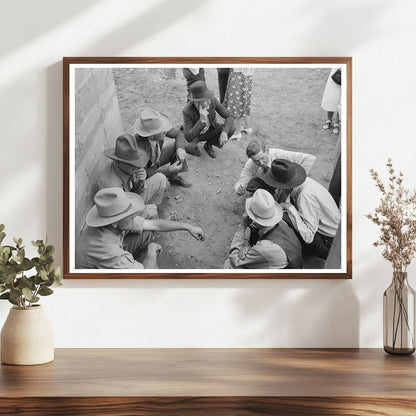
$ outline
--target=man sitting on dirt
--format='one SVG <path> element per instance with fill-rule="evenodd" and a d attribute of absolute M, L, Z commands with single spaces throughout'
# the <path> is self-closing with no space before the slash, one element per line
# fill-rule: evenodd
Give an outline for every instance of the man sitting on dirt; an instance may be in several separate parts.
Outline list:
<path fill-rule="evenodd" d="M 220 149 L 234 132 L 232 113 L 224 107 L 214 95 L 214 93 L 208 89 L 204 81 L 197 81 L 190 85 L 188 99 L 190 102 L 182 109 L 184 121 L 183 126 L 185 137 L 188 142 L 185 148 L 187 152 L 195 156 L 200 156 L 200 151 L 198 147 L 198 142 L 205 142 L 204 147 L 205 150 L 211 158 L 216 158 L 216 154 L 213 148 L 214 145 Z M 218 123 L 216 117 L 217 112 L 224 120 L 224 124 Z"/>
<path fill-rule="evenodd" d="M 192 184 L 179 175 L 179 172 L 186 172 L 188 168 L 186 159 L 187 155 L 185 149 L 185 139 L 182 130 L 172 128 L 172 124 L 168 116 L 150 108 L 146 108 L 140 113 L 139 118 L 135 121 L 134 128 L 137 134 L 135 136 L 138 144 L 143 143 L 150 148 L 150 159 L 146 167 L 146 173 L 148 178 L 158 173 L 164 174 L 172 185 L 177 185 L 187 188 L 192 186 Z"/>
<path fill-rule="evenodd" d="M 300 241 L 293 230 L 282 219 L 283 213 L 282 209 L 269 192 L 259 188 L 251 198 L 246 199 L 246 212 L 243 216 L 231 244 L 230 255 L 224 264 L 224 268 L 231 269 L 302 269 L 302 249 Z"/>
<path fill-rule="evenodd" d="M 269 170 L 271 166 L 272 161 L 276 159 L 285 159 L 301 164 L 308 174 L 317 157 L 310 154 L 285 150 L 276 148 L 272 148 L 267 151 L 264 141 L 259 138 L 254 138 L 247 144 L 246 153 L 248 159 L 244 166 L 239 179 L 235 185 L 234 189 L 238 195 L 242 195 L 246 192 L 253 193 L 259 188 L 268 190 L 273 195 L 275 188 L 268 186 L 264 181 L 264 177 Z M 278 194 L 275 199 L 280 202 Z"/>
<path fill-rule="evenodd" d="M 339 209 L 330 193 L 319 183 L 306 175 L 305 169 L 299 164 L 283 159 L 277 159 L 272 162 L 270 170 L 264 176 L 264 181 L 273 191 L 277 189 L 282 191 L 282 195 L 286 195 L 286 200 L 281 202 L 281 207 L 286 210 L 293 228 L 300 236 L 306 253 L 310 252 L 324 259 L 328 257 L 329 251 L 340 222 L 340 213 Z"/>
<path fill-rule="evenodd" d="M 86 226 L 76 244 L 76 267 L 82 269 L 158 269 L 157 258 L 161 252 L 161 246 L 153 242 L 154 238 L 154 232 L 165 232 L 181 230 L 185 230 L 198 240 L 205 239 L 205 234 L 201 228 L 185 223 L 167 220 L 155 219 L 145 219 L 140 216 L 144 209 L 143 199 L 135 193 L 124 192 L 120 187 L 99 190 L 94 198 L 95 205 L 89 211 L 86 218 Z"/>
<path fill-rule="evenodd" d="M 114 187 L 119 187 L 126 192 L 135 192 L 143 198 L 145 204 L 159 205 L 162 201 L 166 185 L 166 178 L 162 173 L 156 174 L 149 178 L 146 177 L 146 172 L 145 167 L 148 163 L 150 158 L 150 147 L 143 143 L 137 144 L 136 140 L 132 134 L 123 134 L 116 139 L 115 148 L 105 150 L 104 155 L 113 160 L 104 170 L 99 176 L 98 183 L 98 189 L 102 189 Z"/>

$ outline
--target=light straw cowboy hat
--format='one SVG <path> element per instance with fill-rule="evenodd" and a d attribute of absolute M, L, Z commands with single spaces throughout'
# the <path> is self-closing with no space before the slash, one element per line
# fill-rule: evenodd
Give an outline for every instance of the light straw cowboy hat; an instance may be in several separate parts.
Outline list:
<path fill-rule="evenodd" d="M 150 158 L 149 148 L 147 150 L 144 144 L 137 143 L 135 137 L 131 134 L 126 134 L 119 136 L 116 140 L 115 148 L 105 150 L 104 155 L 114 160 L 118 161 L 140 168 L 146 166 Z"/>
<path fill-rule="evenodd" d="M 280 222 L 283 216 L 283 211 L 279 204 L 274 200 L 272 195 L 267 191 L 263 189 L 259 189 L 254 192 L 252 197 L 246 199 L 246 212 L 249 217 L 254 221 L 260 225 L 265 226 L 272 226 Z"/>
<path fill-rule="evenodd" d="M 172 124 L 168 116 L 153 109 L 149 108 L 145 108 L 140 114 L 138 119 L 135 121 L 134 126 L 135 131 L 142 137 L 147 137 L 164 132 L 168 131 L 172 128 Z"/>
<path fill-rule="evenodd" d="M 272 161 L 270 170 L 267 173 L 263 178 L 266 183 L 271 186 L 276 188 L 285 189 L 291 189 L 296 187 L 300 185 L 305 181 L 306 177 L 306 172 L 304 168 L 300 165 L 291 161 L 283 159 L 276 159 Z"/>
<path fill-rule="evenodd" d="M 86 222 L 89 227 L 102 227 L 116 222 L 133 214 L 144 210 L 144 201 L 140 196 L 134 193 L 124 192 L 121 188 L 115 187 L 113 188 L 106 188 L 98 191 L 94 198 L 95 205 L 91 208 L 86 217 Z"/>

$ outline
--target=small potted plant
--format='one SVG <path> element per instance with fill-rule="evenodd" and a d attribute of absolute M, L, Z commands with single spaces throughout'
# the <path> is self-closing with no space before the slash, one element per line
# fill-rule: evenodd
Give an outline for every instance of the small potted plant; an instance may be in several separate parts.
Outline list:
<path fill-rule="evenodd" d="M 23 365 L 41 364 L 52 361 L 54 357 L 53 331 L 42 306 L 37 304 L 41 296 L 47 296 L 53 293 L 51 286 L 63 284 L 59 266 L 55 269 L 53 256 L 55 248 L 42 240 L 32 241 L 33 246 L 37 247 L 38 256 L 31 258 L 26 258 L 26 252 L 21 239 L 14 238 L 14 245 L 2 245 L 6 235 L 4 231 L 4 225 L 0 223 L 0 299 L 8 300 L 13 306 L 10 311 L 1 332 L 1 361 L 6 364 Z"/>

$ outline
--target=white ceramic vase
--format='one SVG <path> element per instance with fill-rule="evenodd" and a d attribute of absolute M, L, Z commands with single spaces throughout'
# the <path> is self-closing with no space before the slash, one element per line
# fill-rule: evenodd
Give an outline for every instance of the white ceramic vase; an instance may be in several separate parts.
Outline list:
<path fill-rule="evenodd" d="M 13 306 L 10 310 L 1 332 L 1 362 L 5 364 L 16 365 L 32 365 L 48 363 L 54 360 L 54 342 L 53 329 L 42 306 L 38 305 L 25 309 L 19 309 Z"/>

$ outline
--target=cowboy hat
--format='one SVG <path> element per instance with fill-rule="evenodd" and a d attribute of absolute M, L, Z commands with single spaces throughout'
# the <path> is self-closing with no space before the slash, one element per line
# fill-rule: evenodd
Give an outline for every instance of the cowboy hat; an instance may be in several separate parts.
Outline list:
<path fill-rule="evenodd" d="M 89 227 L 102 227 L 116 222 L 133 214 L 144 210 L 144 201 L 138 194 L 123 191 L 123 189 L 117 187 L 100 189 L 96 194 L 94 198 L 95 205 L 91 208 L 86 217 L 86 222 Z"/>
<path fill-rule="evenodd" d="M 138 144 L 136 140 L 132 134 L 126 134 L 119 136 L 116 140 L 115 148 L 105 150 L 103 154 L 112 159 L 118 161 L 140 168 L 146 166 L 150 158 L 149 152 L 143 144 Z"/>
<path fill-rule="evenodd" d="M 135 121 L 134 126 L 135 131 L 142 137 L 147 137 L 164 132 L 168 131 L 172 128 L 172 124 L 168 116 L 153 109 L 149 108 L 145 108 L 140 114 L 138 119 Z"/>
<path fill-rule="evenodd" d="M 283 216 L 283 211 L 279 204 L 274 200 L 272 195 L 267 191 L 263 189 L 259 189 L 254 192 L 252 197 L 246 199 L 246 212 L 249 217 L 258 224 L 262 226 L 272 226 L 280 222 Z"/>
<path fill-rule="evenodd" d="M 296 187 L 300 185 L 305 181 L 306 177 L 306 172 L 304 168 L 300 165 L 291 161 L 283 159 L 274 159 L 271 164 L 271 168 L 266 174 L 263 178 L 265 182 L 269 185 L 273 187 L 284 189 L 291 189 Z"/>
<path fill-rule="evenodd" d="M 203 81 L 196 81 L 189 87 L 189 91 L 188 100 L 193 101 L 203 101 L 214 98 L 214 94 L 213 91 L 209 90 L 207 87 L 206 83 Z"/>

